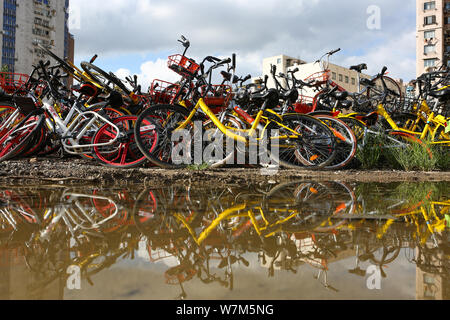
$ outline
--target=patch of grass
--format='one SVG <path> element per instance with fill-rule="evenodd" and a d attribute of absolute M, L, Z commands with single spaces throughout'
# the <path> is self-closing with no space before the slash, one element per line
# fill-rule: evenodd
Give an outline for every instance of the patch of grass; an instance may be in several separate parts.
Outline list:
<path fill-rule="evenodd" d="M 391 155 L 389 158 L 389 160 L 394 167 L 399 167 L 406 171 L 420 170 L 421 171 L 432 171 L 437 169 L 438 157 L 434 147 L 428 142 L 424 142 L 423 144 L 417 143 L 413 143 L 407 148 L 396 148 L 390 150 Z"/>
<path fill-rule="evenodd" d="M 369 135 L 365 139 L 363 144 L 359 146 L 356 155 L 356 157 L 359 161 L 363 169 L 373 169 L 379 166 L 380 162 L 382 158 L 383 150 L 382 148 L 384 140 L 384 137 L 380 135 Z"/>

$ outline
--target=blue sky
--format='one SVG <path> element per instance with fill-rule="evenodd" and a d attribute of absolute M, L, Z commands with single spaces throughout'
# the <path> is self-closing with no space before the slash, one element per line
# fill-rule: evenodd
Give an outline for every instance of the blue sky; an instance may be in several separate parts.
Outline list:
<path fill-rule="evenodd" d="M 87 60 L 94 54 L 100 54 L 96 64 L 107 70 L 124 74 L 139 74 L 145 85 L 157 78 L 173 81 L 177 76 L 166 67 L 165 60 L 169 54 L 180 53 L 182 49 L 177 41 L 182 33 L 191 40 L 190 56 L 198 59 L 208 55 L 229 56 L 233 53 L 238 53 L 238 71 L 244 75 L 250 73 L 255 76 L 261 75 L 263 57 L 285 54 L 313 62 L 325 52 L 339 47 L 343 50 L 333 57 L 333 63 L 345 66 L 365 62 L 369 67 L 368 73 L 375 74 L 385 65 L 389 67 L 392 76 L 408 81 L 415 77 L 415 0 L 359 0 L 219 0 L 215 1 L 201 0 L 110 0 L 106 2 L 98 0 L 71 0 L 71 32 L 75 35 L 76 47 L 76 63 Z M 372 5 L 380 10 L 380 29 L 368 28 L 367 21 L 373 16 L 366 11 Z"/>

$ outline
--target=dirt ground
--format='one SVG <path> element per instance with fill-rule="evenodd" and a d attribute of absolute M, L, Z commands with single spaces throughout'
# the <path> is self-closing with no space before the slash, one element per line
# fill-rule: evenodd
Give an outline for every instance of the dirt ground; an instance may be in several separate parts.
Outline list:
<path fill-rule="evenodd" d="M 355 170 L 333 171 L 319 171 L 287 170 L 281 169 L 270 175 L 258 168 L 228 168 L 196 171 L 191 169 L 179 170 L 165 170 L 153 167 L 133 169 L 120 169 L 104 167 L 88 160 L 73 158 L 68 159 L 52 158 L 7 161 L 0 164 L 0 185 L 52 183 L 59 184 L 91 184 L 112 186 L 143 185 L 149 187 L 173 184 L 186 184 L 208 186 L 215 186 L 219 183 L 223 185 L 243 185 L 269 183 L 273 184 L 301 180 L 328 181 L 355 182 L 403 182 L 450 181 L 450 171 L 442 172 L 414 172 L 392 171 L 359 171 Z"/>

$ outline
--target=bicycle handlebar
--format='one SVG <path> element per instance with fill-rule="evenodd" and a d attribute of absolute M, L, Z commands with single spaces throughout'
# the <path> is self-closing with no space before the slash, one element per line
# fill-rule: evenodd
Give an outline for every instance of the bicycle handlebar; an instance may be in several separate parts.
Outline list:
<path fill-rule="evenodd" d="M 332 55 L 333 55 L 338 52 L 341 51 L 341 48 L 338 48 L 338 49 L 330 51 L 330 52 L 327 54 L 331 56 Z"/>

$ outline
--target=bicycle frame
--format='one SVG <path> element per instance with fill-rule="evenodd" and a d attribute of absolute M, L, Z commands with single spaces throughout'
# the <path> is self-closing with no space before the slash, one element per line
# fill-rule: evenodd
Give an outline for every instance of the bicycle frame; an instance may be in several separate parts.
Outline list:
<path fill-rule="evenodd" d="M 191 112 L 189 116 L 175 131 L 178 130 L 185 129 L 189 124 L 199 109 L 201 109 L 224 135 L 236 141 L 249 145 L 249 139 L 241 135 L 237 134 L 233 132 L 239 132 L 246 133 L 250 137 L 254 138 L 258 141 L 263 139 L 263 133 L 258 138 L 256 135 L 258 129 L 264 132 L 266 130 L 268 123 L 264 128 L 261 124 L 263 117 L 264 112 L 264 108 L 259 111 L 256 117 L 251 124 L 251 128 L 249 129 L 238 130 L 233 128 L 227 128 L 217 117 L 207 105 L 201 97 Z M 271 140 L 279 139 L 296 138 L 301 137 L 301 134 L 283 125 L 282 123 L 276 122 L 276 123 L 294 134 L 291 136 L 284 136 L 270 137 Z M 246 119 L 252 119 L 252 117 L 247 114 L 248 118 Z M 269 123 L 274 120 L 269 120 L 268 124 Z"/>
<path fill-rule="evenodd" d="M 52 117 L 46 117 L 46 123 L 49 129 L 53 129 L 60 137 L 64 150 L 71 154 L 80 154 L 80 150 L 76 151 L 73 149 L 82 149 L 112 145 L 117 141 L 120 136 L 120 129 L 109 120 L 95 112 L 91 111 L 83 112 L 76 107 L 76 103 L 73 105 L 65 119 L 61 118 L 54 106 L 47 102 L 43 102 L 43 109 Z M 107 124 L 113 128 L 117 133 L 114 138 L 108 142 L 99 144 L 78 144 L 88 130 L 94 127 L 94 124 L 98 121 Z M 81 127 L 81 130 L 75 130 L 79 128 L 79 124 L 83 121 L 89 121 Z M 52 120 L 57 124 L 55 126 Z"/>
<path fill-rule="evenodd" d="M 445 126 L 445 122 L 439 121 L 440 120 L 439 116 L 435 116 L 434 112 L 428 115 L 427 119 L 426 124 L 422 132 L 419 132 L 405 129 L 398 126 L 384 107 L 383 104 L 379 104 L 377 108 L 377 113 L 383 117 L 389 124 L 393 130 L 397 131 L 401 131 L 410 134 L 418 136 L 422 140 L 426 139 L 428 135 L 431 137 L 435 137 L 440 126 Z M 434 141 L 430 143 L 437 145 L 450 145 L 450 140 L 445 140 L 443 141 Z M 432 124 L 436 126 L 433 130 Z"/>

